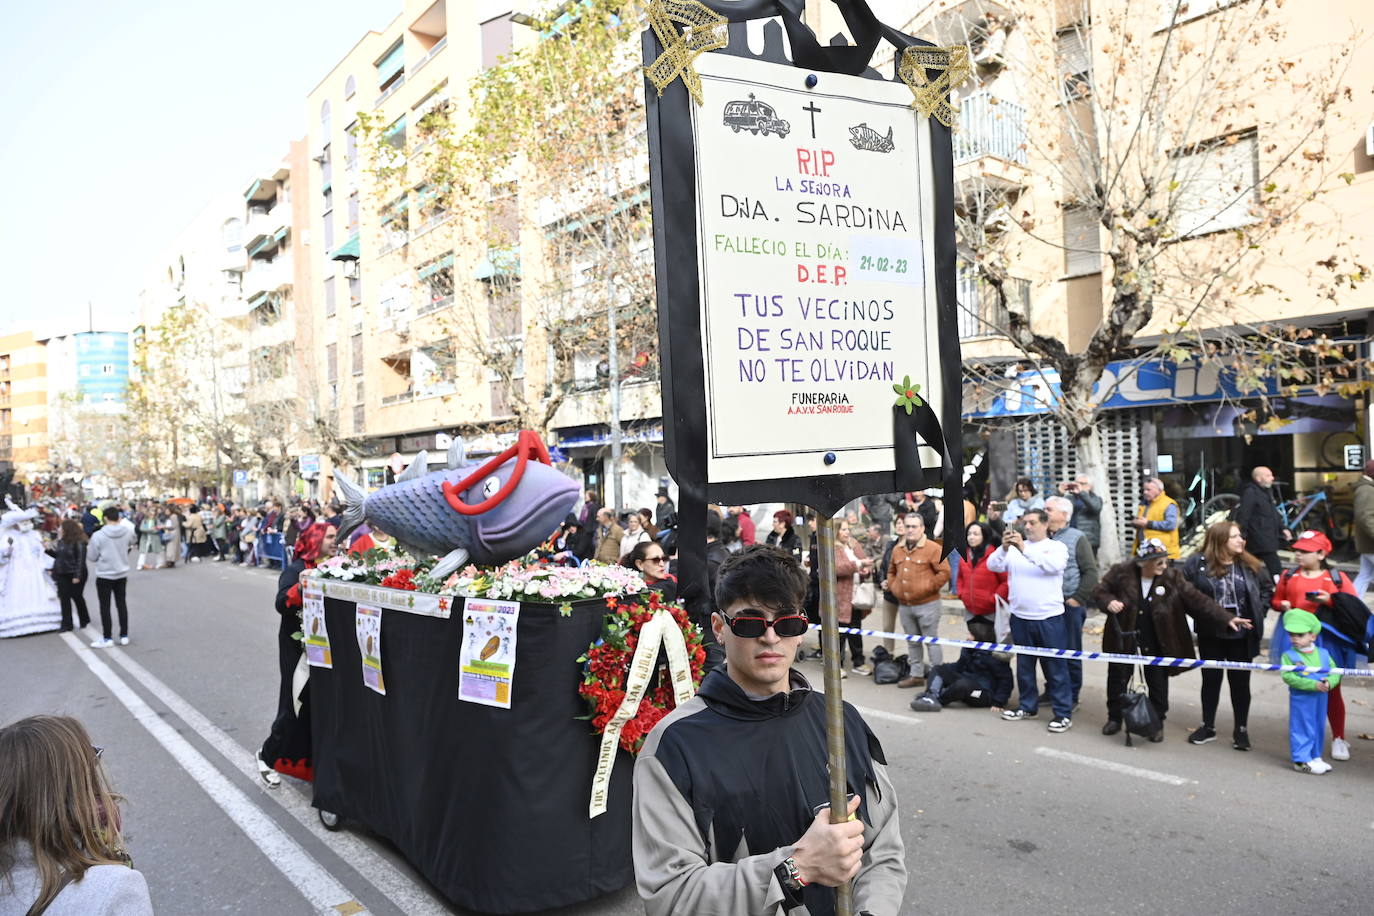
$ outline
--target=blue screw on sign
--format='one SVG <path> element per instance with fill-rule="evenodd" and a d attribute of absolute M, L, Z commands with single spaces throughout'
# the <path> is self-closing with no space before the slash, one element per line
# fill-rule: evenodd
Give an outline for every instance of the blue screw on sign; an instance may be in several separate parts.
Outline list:
<path fill-rule="evenodd" d="M 836 463 L 837 457 L 834 452 L 828 452 L 824 455 L 823 460 L 826 465 L 832 465 Z"/>
<path fill-rule="evenodd" d="M 818 83 L 818 78 L 816 74 L 812 73 L 807 75 L 805 79 L 805 84 L 807 88 L 815 88 Z"/>

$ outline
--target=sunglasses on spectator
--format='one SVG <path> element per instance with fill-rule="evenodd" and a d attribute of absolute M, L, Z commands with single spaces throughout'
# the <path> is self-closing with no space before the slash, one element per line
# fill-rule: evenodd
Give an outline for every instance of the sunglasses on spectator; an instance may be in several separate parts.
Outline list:
<path fill-rule="evenodd" d="M 735 636 L 748 639 L 762 637 L 767 629 L 772 628 L 777 636 L 785 638 L 803 636 L 809 628 L 809 621 L 804 615 L 792 614 L 770 620 L 760 615 L 741 614 L 731 617 L 722 613 L 722 618 Z"/>
<path fill-rule="evenodd" d="M 662 555 L 658 555 L 656 556 L 646 556 L 641 559 L 642 562 L 648 562 L 661 563 L 666 561 L 666 556 Z"/>

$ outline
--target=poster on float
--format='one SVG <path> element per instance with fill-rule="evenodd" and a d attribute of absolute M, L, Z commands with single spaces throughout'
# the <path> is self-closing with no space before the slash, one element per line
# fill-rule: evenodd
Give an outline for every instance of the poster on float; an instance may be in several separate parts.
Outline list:
<path fill-rule="evenodd" d="M 324 610 L 324 594 L 322 586 L 309 580 L 302 580 L 302 637 L 307 663 L 312 667 L 332 668 L 332 653 Z"/>
<path fill-rule="evenodd" d="M 463 609 L 463 635 L 460 649 L 458 698 L 463 701 L 510 709 L 516 659 L 517 637 L 520 603 L 515 601 L 468 598 Z"/>
<path fill-rule="evenodd" d="M 382 608 L 358 603 L 356 607 L 355 627 L 361 656 L 361 671 L 364 685 L 380 694 L 385 695 L 386 691 L 382 668 L 381 628 Z"/>
<path fill-rule="evenodd" d="M 792 67 L 713 53 L 697 60 L 704 104 L 692 105 L 702 361 L 706 391 L 707 472 L 712 482 L 748 481 L 763 477 L 894 472 L 894 386 L 904 383 L 941 412 L 941 350 L 933 278 L 935 228 L 930 134 L 905 85 L 831 73 L 808 89 Z"/>

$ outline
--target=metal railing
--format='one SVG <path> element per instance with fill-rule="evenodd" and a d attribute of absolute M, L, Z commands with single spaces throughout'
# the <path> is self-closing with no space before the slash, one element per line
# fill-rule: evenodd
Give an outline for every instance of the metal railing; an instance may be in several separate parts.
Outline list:
<path fill-rule="evenodd" d="M 414 399 L 415 395 L 414 390 L 407 390 L 407 391 L 383 397 L 381 400 L 381 406 L 386 407 L 409 402 Z"/>
<path fill-rule="evenodd" d="M 953 136 L 954 159 L 956 163 L 966 162 L 985 155 L 989 155 L 1021 164 L 1026 164 L 1026 111 L 1023 106 L 994 96 L 987 91 L 979 91 L 961 99 L 958 126 Z"/>
<path fill-rule="evenodd" d="M 970 269 L 960 269 L 957 276 L 959 337 L 963 339 L 993 336 L 1003 336 L 1008 324 L 1008 313 L 998 300 L 996 289 Z M 1030 281 L 1022 279 L 1008 278 L 1003 283 L 1009 303 L 1020 306 L 1019 310 L 1029 321 L 1030 315 Z"/>
<path fill-rule="evenodd" d="M 447 41 L 446 35 L 439 39 L 431 49 L 409 70 L 409 74 L 412 76 L 429 62 L 440 52 L 446 47 Z"/>
<path fill-rule="evenodd" d="M 432 313 L 448 307 L 454 303 L 454 298 L 451 294 L 419 306 L 416 310 L 416 317 L 418 317 Z"/>

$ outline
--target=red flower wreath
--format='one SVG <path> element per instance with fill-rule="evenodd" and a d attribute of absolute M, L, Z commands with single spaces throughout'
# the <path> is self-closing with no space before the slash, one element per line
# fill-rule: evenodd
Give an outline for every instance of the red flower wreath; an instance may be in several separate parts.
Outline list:
<path fill-rule="evenodd" d="M 400 569 L 382 579 L 379 584 L 383 587 L 404 590 L 416 590 L 415 573 L 412 569 Z"/>
<path fill-rule="evenodd" d="M 661 609 L 668 610 L 682 631 L 686 645 L 693 687 L 699 687 L 704 673 L 705 654 L 700 629 L 689 621 L 686 611 L 679 603 L 665 602 L 656 590 L 632 595 L 606 597 L 607 611 L 602 635 L 579 661 L 584 662 L 584 676 L 578 692 L 589 704 L 589 718 L 596 734 L 604 734 L 607 724 L 619 708 L 625 696 L 625 682 L 641 628 Z M 623 726 L 619 738 L 620 747 L 637 755 L 649 731 L 676 706 L 668 669 L 662 665 L 643 695 L 636 715 Z"/>

